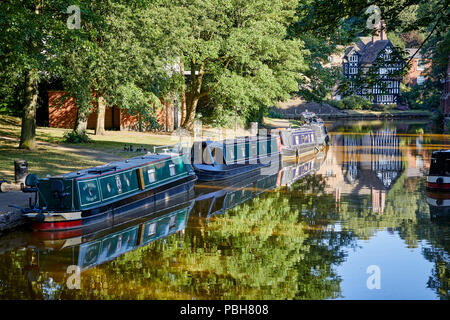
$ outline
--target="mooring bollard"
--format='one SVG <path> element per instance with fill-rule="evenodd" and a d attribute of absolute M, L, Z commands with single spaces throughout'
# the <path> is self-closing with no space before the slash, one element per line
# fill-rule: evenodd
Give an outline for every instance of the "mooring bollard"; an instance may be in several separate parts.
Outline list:
<path fill-rule="evenodd" d="M 15 183 L 20 184 L 25 184 L 25 179 L 28 174 L 28 162 L 25 160 L 15 160 L 14 163 Z"/>

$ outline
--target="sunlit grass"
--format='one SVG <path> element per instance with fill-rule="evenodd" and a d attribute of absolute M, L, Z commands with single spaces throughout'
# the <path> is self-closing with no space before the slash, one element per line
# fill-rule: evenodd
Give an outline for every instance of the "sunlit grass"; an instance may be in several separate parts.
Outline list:
<path fill-rule="evenodd" d="M 15 142 L 7 141 L 0 141 L 0 179 L 4 179 L 10 181 L 14 181 L 14 160 L 23 159 L 27 161 L 29 167 L 28 172 L 36 174 L 40 177 L 44 177 L 48 174 L 53 175 L 61 174 L 78 170 L 82 168 L 90 167 L 102 164 L 102 162 L 93 160 L 86 157 L 45 146 L 40 146 L 34 151 L 22 150 L 17 148 Z"/>

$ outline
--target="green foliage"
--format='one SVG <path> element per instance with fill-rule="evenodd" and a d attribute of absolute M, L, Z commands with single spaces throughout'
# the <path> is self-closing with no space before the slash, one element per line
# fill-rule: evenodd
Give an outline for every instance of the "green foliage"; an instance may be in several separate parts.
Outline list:
<path fill-rule="evenodd" d="M 360 96 L 356 95 L 352 95 L 350 96 L 344 97 L 343 99 L 339 101 L 335 100 L 329 100 L 327 103 L 342 110 L 346 109 L 349 110 L 370 110 L 372 107 L 372 103 L 368 100 L 367 100 Z"/>
<path fill-rule="evenodd" d="M 401 102 L 405 103 L 412 109 L 438 109 L 440 104 L 441 90 L 442 90 L 441 85 L 438 81 L 434 81 L 430 79 L 426 79 L 422 85 L 417 84 L 411 87 L 409 91 L 404 92 L 401 98 Z"/>
<path fill-rule="evenodd" d="M 77 144 L 80 143 L 91 143 L 92 141 L 91 139 L 85 131 L 78 132 L 78 131 L 73 130 L 64 134 L 63 139 L 64 142 L 69 143 Z"/>

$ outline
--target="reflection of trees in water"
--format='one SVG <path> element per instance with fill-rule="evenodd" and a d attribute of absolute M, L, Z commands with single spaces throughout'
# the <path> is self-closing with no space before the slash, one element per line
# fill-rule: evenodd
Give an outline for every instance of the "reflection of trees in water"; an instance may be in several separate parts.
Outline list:
<path fill-rule="evenodd" d="M 422 249 L 424 257 L 435 264 L 427 285 L 443 299 L 449 299 L 449 226 L 430 222 L 429 210 L 424 199 L 424 184 L 423 179 L 411 186 L 404 172 L 397 180 L 386 195 L 386 206 L 383 214 L 373 213 L 369 196 L 356 199 L 342 199 L 337 206 L 334 196 L 325 193 L 326 179 L 320 175 L 307 176 L 288 187 L 269 192 L 208 220 L 191 216 L 185 234 L 175 234 L 120 256 L 114 260 L 83 272 L 81 276 L 81 290 L 69 290 L 66 285 L 65 264 L 58 273 L 37 269 L 37 256 L 33 257 L 33 250 L 11 250 L 3 255 L 0 270 L 0 298 L 16 299 L 233 299 L 329 299 L 341 296 L 340 279 L 334 268 L 346 259 L 345 251 L 356 245 L 356 239 L 367 239 L 381 228 L 396 231 L 409 247 L 417 247 L 420 240 L 426 240 L 429 244 Z M 333 225 L 340 223 L 342 231 L 338 232 L 333 231 Z"/>
<path fill-rule="evenodd" d="M 329 230 L 322 231 L 309 228 L 301 214 L 301 210 L 311 211 L 315 208 L 319 208 L 317 213 L 323 217 L 328 209 L 319 198 L 307 191 L 314 187 L 316 191 L 323 189 L 318 181 L 313 178 L 292 187 L 293 198 L 287 197 L 284 189 L 269 192 L 238 206 L 222 215 L 213 216 L 207 223 L 205 218 L 192 217 L 184 234 L 175 234 L 120 256 L 114 260 L 84 271 L 81 275 L 81 290 L 69 290 L 65 284 L 69 275 L 64 274 L 67 265 L 62 266 L 59 278 L 55 273 L 41 272 L 33 282 L 34 289 L 28 289 L 29 282 L 21 269 L 27 262 L 29 257 L 14 255 L 8 266 L 1 267 L 2 272 L 8 271 L 12 276 L 3 275 L 2 279 L 10 284 L 11 292 L 3 292 L 2 296 L 10 296 L 16 298 L 95 299 L 311 299 L 335 298 L 340 295 L 339 278 L 332 269 L 332 265 L 341 262 L 344 257 L 340 247 L 346 243 L 342 236 Z M 322 199 L 331 203 L 327 195 L 323 194 Z"/>

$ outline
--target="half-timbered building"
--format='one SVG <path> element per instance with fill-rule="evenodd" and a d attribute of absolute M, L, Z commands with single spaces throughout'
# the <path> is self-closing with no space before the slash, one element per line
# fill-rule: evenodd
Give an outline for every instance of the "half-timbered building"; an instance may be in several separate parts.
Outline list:
<path fill-rule="evenodd" d="M 356 94 L 365 98 L 373 103 L 382 104 L 397 104 L 400 93 L 400 87 L 401 77 L 399 74 L 405 63 L 399 52 L 398 52 L 389 39 L 384 40 L 381 35 L 381 39 L 376 41 L 372 40 L 362 39 L 359 42 L 345 50 L 343 60 L 343 73 L 348 85 L 348 89 L 344 92 L 344 95 Z"/>

